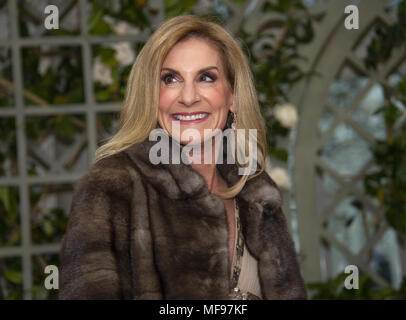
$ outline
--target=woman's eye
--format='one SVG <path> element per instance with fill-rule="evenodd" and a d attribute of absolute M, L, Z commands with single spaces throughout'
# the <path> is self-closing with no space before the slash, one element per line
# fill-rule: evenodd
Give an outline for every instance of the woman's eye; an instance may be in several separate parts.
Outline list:
<path fill-rule="evenodd" d="M 206 73 L 201 76 L 201 80 L 207 82 L 214 82 L 216 79 L 216 77 L 208 73 Z"/>
<path fill-rule="evenodd" d="M 173 76 L 172 74 L 166 74 L 162 76 L 161 79 L 165 84 L 170 84 L 174 82 L 174 80 L 176 80 Z"/>

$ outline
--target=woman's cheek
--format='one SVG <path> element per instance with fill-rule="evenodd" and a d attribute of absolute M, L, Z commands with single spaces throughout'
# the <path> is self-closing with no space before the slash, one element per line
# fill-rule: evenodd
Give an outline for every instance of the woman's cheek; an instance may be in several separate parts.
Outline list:
<path fill-rule="evenodd" d="M 166 89 L 161 89 L 160 91 L 159 104 L 159 108 L 163 111 L 165 112 L 169 107 L 170 105 L 168 93 Z"/>
<path fill-rule="evenodd" d="M 225 106 L 225 93 L 221 90 L 218 88 L 209 88 L 212 90 L 207 90 L 203 96 L 205 96 L 206 100 L 210 101 L 212 107 L 220 109 Z"/>

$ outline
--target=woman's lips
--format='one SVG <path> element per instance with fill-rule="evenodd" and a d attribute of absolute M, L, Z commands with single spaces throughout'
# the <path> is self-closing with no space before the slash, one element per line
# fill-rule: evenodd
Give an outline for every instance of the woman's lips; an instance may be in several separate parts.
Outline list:
<path fill-rule="evenodd" d="M 179 124 L 193 124 L 200 123 L 204 121 L 209 117 L 210 113 L 202 112 L 196 112 L 192 113 L 177 113 L 171 114 L 172 119 L 181 123 Z"/>

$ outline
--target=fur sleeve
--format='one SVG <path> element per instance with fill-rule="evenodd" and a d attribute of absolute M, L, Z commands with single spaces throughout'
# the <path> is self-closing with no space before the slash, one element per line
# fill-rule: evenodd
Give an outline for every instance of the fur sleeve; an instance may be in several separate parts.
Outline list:
<path fill-rule="evenodd" d="M 129 261 L 128 251 L 125 245 L 128 241 L 128 220 L 130 183 L 128 177 L 123 175 L 122 163 L 118 168 L 98 166 L 80 180 L 74 191 L 67 230 L 63 240 L 60 254 L 61 276 L 59 299 L 119 299 L 128 297 L 131 286 L 126 271 L 121 269 L 126 265 L 125 260 Z"/>
<path fill-rule="evenodd" d="M 274 257 L 273 261 L 274 267 L 274 273 L 269 273 L 273 276 L 271 280 L 273 285 L 268 295 L 275 299 L 290 300 L 307 299 L 307 290 L 303 278 L 302 278 L 293 240 L 288 230 L 286 219 L 281 207 L 279 206 L 275 208 L 265 208 L 266 214 L 266 219 L 270 220 L 268 232 L 264 237 L 268 237 L 269 250 L 274 253 Z"/>

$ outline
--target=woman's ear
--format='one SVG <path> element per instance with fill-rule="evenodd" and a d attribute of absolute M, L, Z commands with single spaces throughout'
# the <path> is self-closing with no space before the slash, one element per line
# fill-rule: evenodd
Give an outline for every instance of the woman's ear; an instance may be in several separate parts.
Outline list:
<path fill-rule="evenodd" d="M 229 100 L 229 111 L 234 112 L 235 112 L 234 109 L 234 97 L 232 94 Z"/>

